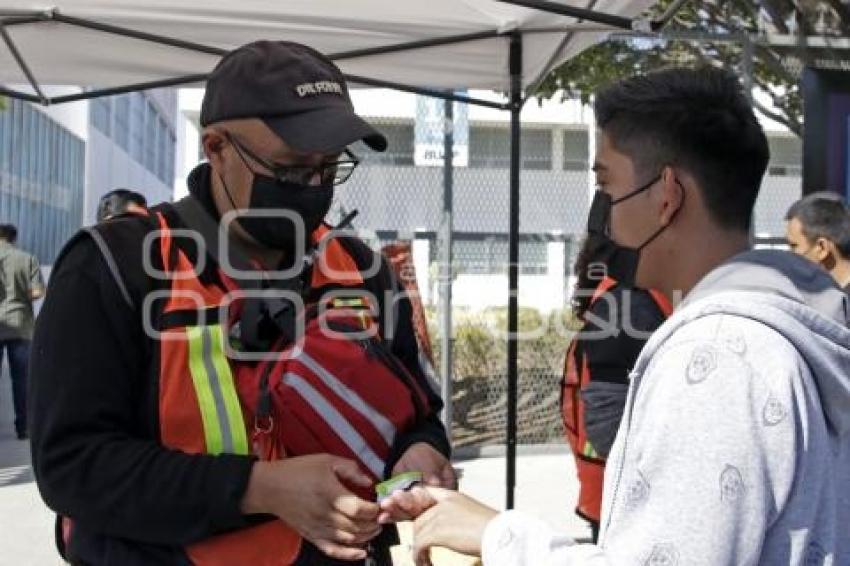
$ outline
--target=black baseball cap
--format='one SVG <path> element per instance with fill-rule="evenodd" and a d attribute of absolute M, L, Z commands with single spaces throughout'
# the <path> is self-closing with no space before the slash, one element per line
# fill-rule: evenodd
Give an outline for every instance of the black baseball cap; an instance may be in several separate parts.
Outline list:
<path fill-rule="evenodd" d="M 284 141 L 298 151 L 328 153 L 341 150 L 353 142 L 363 140 L 372 150 L 385 151 L 388 142 L 382 134 L 355 113 L 342 72 L 332 61 L 314 49 L 297 43 L 282 41 L 257 41 L 238 48 L 224 56 L 209 76 L 200 114 L 200 124 L 204 126 L 227 120 L 254 118 L 262 119 L 268 127 Z"/>

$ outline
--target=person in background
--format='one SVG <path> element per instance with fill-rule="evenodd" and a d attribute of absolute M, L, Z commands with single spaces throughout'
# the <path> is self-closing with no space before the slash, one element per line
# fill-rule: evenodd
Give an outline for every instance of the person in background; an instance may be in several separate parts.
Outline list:
<path fill-rule="evenodd" d="M 96 215 L 97 222 L 100 222 L 128 214 L 141 214 L 143 215 L 147 213 L 147 202 L 145 198 L 142 194 L 126 189 L 116 189 L 105 194 L 99 202 Z"/>
<path fill-rule="evenodd" d="M 844 199 L 839 194 L 828 192 L 818 192 L 807 195 L 792 205 L 785 216 L 786 224 L 786 238 L 792 251 L 814 262 L 830 273 L 840 287 L 850 294 L 850 209 Z"/>
<path fill-rule="evenodd" d="M 17 236 L 16 226 L 3 223 L 0 227 L 0 364 L 5 351 L 10 369 L 15 417 L 14 424 L 18 440 L 28 439 L 27 412 L 27 384 L 30 344 L 32 339 L 34 324 L 33 302 L 44 295 L 44 284 L 38 260 L 32 255 L 15 247 Z"/>
<path fill-rule="evenodd" d="M 583 322 L 582 329 L 569 344 L 565 358 L 565 368 L 562 383 L 561 408 L 566 437 L 574 457 L 579 485 L 576 513 L 590 524 L 593 543 L 598 540 L 605 464 L 619 426 L 625 404 L 628 387 L 628 375 L 647 339 L 673 311 L 669 301 L 661 292 L 625 288 L 606 274 L 606 265 L 590 263 L 588 239 L 578 255 L 574 271 L 577 277 L 573 298 L 573 312 L 576 319 Z"/>

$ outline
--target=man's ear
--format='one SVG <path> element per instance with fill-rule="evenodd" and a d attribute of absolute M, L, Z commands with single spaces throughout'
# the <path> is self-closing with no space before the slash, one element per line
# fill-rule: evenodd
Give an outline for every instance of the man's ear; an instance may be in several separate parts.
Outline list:
<path fill-rule="evenodd" d="M 661 186 L 659 206 L 660 224 L 665 227 L 670 224 L 676 215 L 684 205 L 685 195 L 685 190 L 676 172 L 673 167 L 667 166 L 662 170 L 661 177 Z"/>
<path fill-rule="evenodd" d="M 208 128 L 202 134 L 201 141 L 203 150 L 206 157 L 213 169 L 217 171 L 221 171 L 223 167 L 223 150 L 228 142 L 223 133 L 213 128 Z"/>
<path fill-rule="evenodd" d="M 834 267 L 837 250 L 833 242 L 823 237 L 819 237 L 815 241 L 812 247 L 812 253 L 815 259 L 828 270 L 830 270 Z"/>

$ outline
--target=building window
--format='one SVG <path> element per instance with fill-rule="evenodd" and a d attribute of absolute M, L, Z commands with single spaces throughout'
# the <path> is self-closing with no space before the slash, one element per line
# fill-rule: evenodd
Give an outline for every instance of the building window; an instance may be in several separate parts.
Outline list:
<path fill-rule="evenodd" d="M 372 150 L 362 142 L 352 145 L 351 149 L 364 164 L 375 164 L 405 166 L 412 166 L 414 162 L 414 126 L 411 122 L 403 124 L 373 124 L 387 139 L 388 145 L 386 152 L 376 152 Z"/>
<path fill-rule="evenodd" d="M 146 104 L 144 96 L 141 93 L 135 92 L 130 95 L 130 154 L 133 159 L 139 163 L 144 163 L 145 114 Z"/>
<path fill-rule="evenodd" d="M 158 137 L 159 135 L 159 119 L 157 111 L 152 101 L 147 100 L 146 126 L 146 130 L 144 146 L 144 166 L 151 173 L 156 174 L 157 158 L 157 151 L 159 143 Z"/>
<path fill-rule="evenodd" d="M 129 153 L 130 123 L 130 95 L 121 95 L 116 97 L 113 105 L 114 121 L 114 134 L 113 139 L 124 151 Z"/>
<path fill-rule="evenodd" d="M 563 133 L 563 166 L 564 170 L 575 171 L 587 171 L 589 167 L 589 136 L 587 130 L 565 130 Z"/>
<path fill-rule="evenodd" d="M 80 227 L 82 216 L 85 150 L 85 143 L 28 103 L 17 100 L 8 100 L 6 109 L 0 113 L 0 221 L 15 224 L 19 230 L 19 242 L 21 247 L 36 255 L 42 264 L 51 264 L 66 241 Z"/>
<path fill-rule="evenodd" d="M 169 186 L 174 182 L 176 173 L 175 172 L 175 155 L 176 137 L 172 131 L 168 129 L 167 134 L 166 169 L 164 182 Z"/>
<path fill-rule="evenodd" d="M 469 166 L 473 168 L 485 168 L 494 169 L 510 167 L 510 131 L 508 127 L 494 126 L 472 126 L 470 130 L 469 151 Z M 521 168 L 526 169 L 544 170 L 551 168 L 552 148 L 551 129 L 526 129 L 521 132 Z"/>
<path fill-rule="evenodd" d="M 92 100 L 90 104 L 90 120 L 92 125 L 98 130 L 108 137 L 111 135 L 111 116 L 112 102 L 110 98 L 106 97 L 100 97 Z"/>
<path fill-rule="evenodd" d="M 768 141 L 770 152 L 770 159 L 768 167 L 768 174 L 774 176 L 802 176 L 802 142 L 800 138 L 795 136 L 786 136 L 774 135 L 768 137 Z"/>
<path fill-rule="evenodd" d="M 164 119 L 160 116 L 158 120 L 158 144 L 156 173 L 158 178 L 164 182 L 166 181 L 167 176 L 166 171 L 167 167 L 166 165 L 168 149 L 168 145 L 169 138 L 167 134 L 168 129 Z"/>
<path fill-rule="evenodd" d="M 552 132 L 548 129 L 531 129 L 522 131 L 521 136 L 521 144 L 522 168 L 526 169 L 543 170 L 551 169 L 552 165 Z"/>
<path fill-rule="evenodd" d="M 487 275 L 506 274 L 508 270 L 509 241 L 504 235 L 470 239 L 455 239 L 453 246 L 453 261 L 458 273 L 470 275 Z M 528 240 L 521 240 L 519 250 L 519 265 L 520 273 L 524 275 L 539 275 L 548 273 L 548 249 L 546 241 Z M 431 262 L 439 262 L 443 259 L 439 254 L 439 245 L 435 243 L 430 248 Z"/>

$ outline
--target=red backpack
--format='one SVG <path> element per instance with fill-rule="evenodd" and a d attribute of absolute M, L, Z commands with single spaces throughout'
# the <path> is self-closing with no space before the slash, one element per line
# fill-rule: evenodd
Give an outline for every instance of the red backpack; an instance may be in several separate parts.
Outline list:
<path fill-rule="evenodd" d="M 305 316 L 303 337 L 287 347 L 282 339 L 275 347 L 282 355 L 261 363 L 258 373 L 260 381 L 238 379 L 240 397 L 244 399 L 256 398 L 254 453 L 265 459 L 320 453 L 328 453 L 358 461 L 365 472 L 378 481 L 384 478 L 386 462 L 396 434 L 409 429 L 427 415 L 427 397 L 405 367 L 378 336 L 364 298 L 356 306 L 351 298 L 332 300 L 321 308 L 308 308 Z M 358 494 L 372 500 L 375 494 L 367 489 Z"/>
<path fill-rule="evenodd" d="M 343 296 L 333 292 L 300 310 L 293 302 L 271 296 L 232 305 L 233 322 L 239 321 L 240 341 L 257 345 L 253 352 L 263 352 L 259 364 L 234 364 L 237 369 L 236 387 L 249 423 L 254 421 L 252 441 L 255 454 L 265 459 L 325 453 L 356 460 L 374 480 L 384 480 L 386 463 L 397 435 L 410 429 L 427 416 L 428 398 L 406 367 L 391 352 L 388 344 L 382 340 L 369 297 L 359 295 L 357 289 L 363 282 L 359 271 L 352 265 L 344 270 L 345 281 L 326 280 L 326 284 L 348 287 Z M 194 199 L 185 199 L 174 206 L 185 223 L 203 235 L 212 255 L 218 251 L 218 227 Z M 347 256 L 343 247 L 328 240 L 321 257 L 327 263 L 344 265 Z M 236 247 L 230 249 L 230 261 L 244 271 L 251 267 Z M 278 283 L 277 290 L 301 288 L 297 278 Z M 230 280 L 245 290 L 256 290 L 257 281 Z M 272 340 L 263 340 L 260 329 L 274 327 Z M 374 499 L 375 495 L 370 489 L 357 493 L 366 499 Z M 333 237 L 325 230 L 320 230 L 319 238 Z M 322 260 L 313 269 L 321 269 Z"/>

